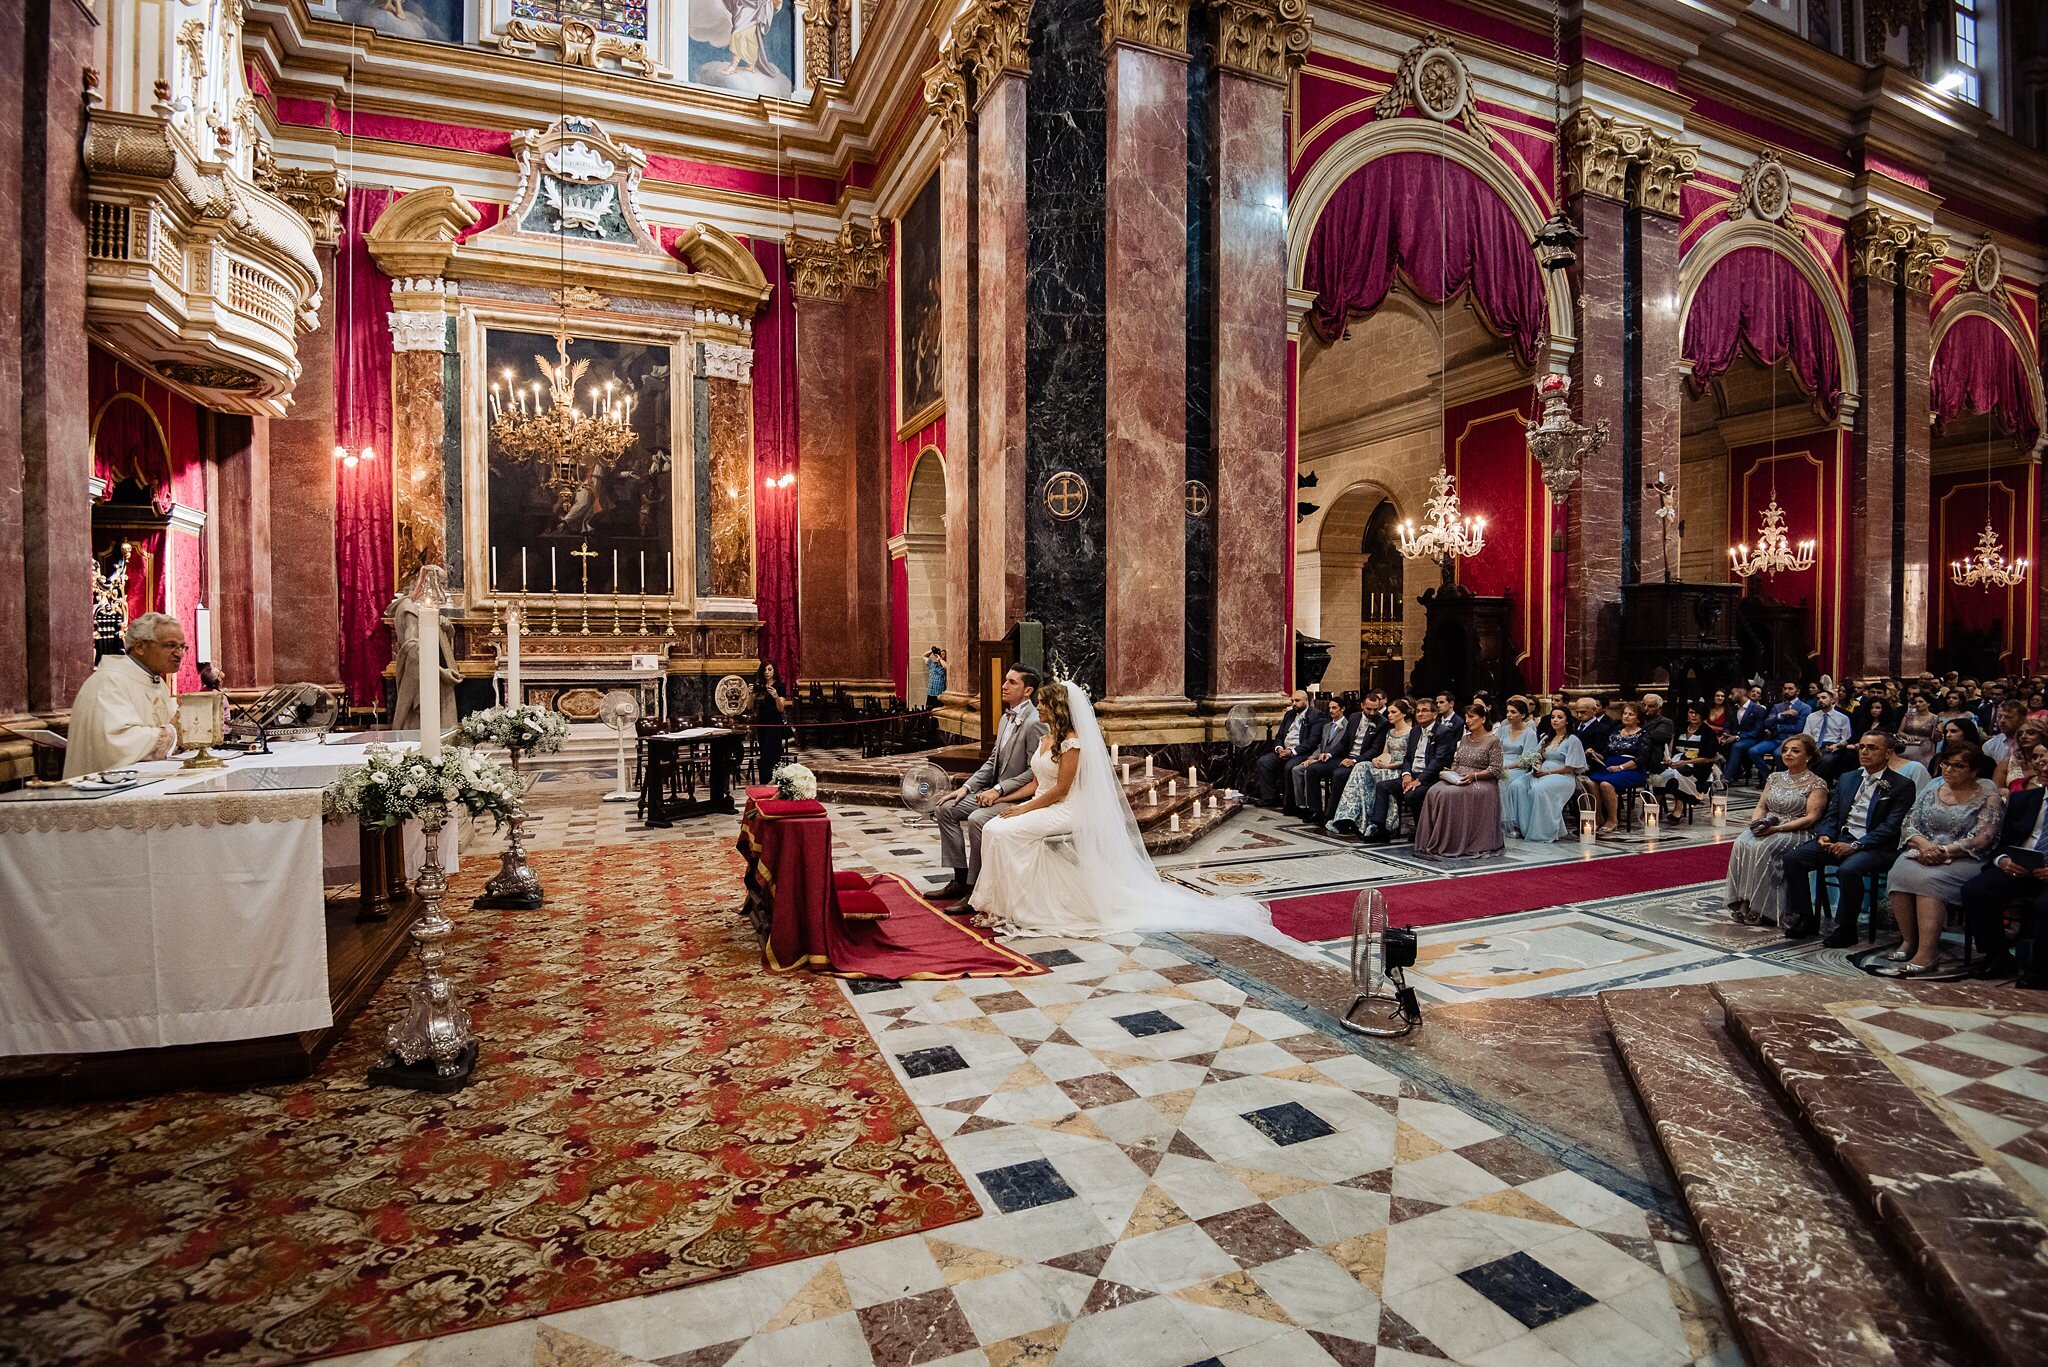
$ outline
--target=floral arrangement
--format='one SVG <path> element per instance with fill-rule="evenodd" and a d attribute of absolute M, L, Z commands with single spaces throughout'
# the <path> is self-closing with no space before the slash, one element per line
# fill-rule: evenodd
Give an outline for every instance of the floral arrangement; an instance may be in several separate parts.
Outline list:
<path fill-rule="evenodd" d="M 530 754 L 552 753 L 561 749 L 568 735 L 567 719 L 558 712 L 529 704 L 493 707 L 472 713 L 462 719 L 458 731 L 463 740 L 472 744 L 488 743 Z"/>
<path fill-rule="evenodd" d="M 1515 769 L 1521 769 L 1534 772 L 1540 769 L 1545 761 L 1542 752 L 1538 750 L 1525 753 L 1517 757 L 1508 768 Z"/>
<path fill-rule="evenodd" d="M 779 796 L 785 800 L 806 800 L 816 798 L 818 789 L 816 777 L 813 772 L 804 765 L 792 762 L 779 767 L 770 775 L 778 790 Z"/>
<path fill-rule="evenodd" d="M 482 756 L 472 749 L 452 746 L 430 760 L 417 749 L 395 750 L 372 744 L 365 765 L 347 767 L 323 792 L 323 807 L 329 814 L 354 817 L 368 827 L 391 827 L 420 816 L 424 809 L 439 804 L 455 804 L 477 816 L 490 815 L 500 827 L 515 812 L 520 786 L 509 766 Z"/>

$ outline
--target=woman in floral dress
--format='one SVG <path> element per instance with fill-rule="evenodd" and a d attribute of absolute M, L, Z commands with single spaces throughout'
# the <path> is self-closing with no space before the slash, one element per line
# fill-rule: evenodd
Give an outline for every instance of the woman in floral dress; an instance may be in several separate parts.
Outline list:
<path fill-rule="evenodd" d="M 1390 730 L 1378 753 L 1369 762 L 1353 766 L 1335 814 L 1325 828 L 1333 832 L 1357 833 L 1358 824 L 1371 806 L 1377 781 L 1391 777 L 1398 770 L 1413 723 L 1415 707 L 1408 699 L 1396 699 L 1389 703 Z"/>
<path fill-rule="evenodd" d="M 1818 824 L 1827 806 L 1829 787 L 1812 768 L 1819 755 L 1814 741 L 1800 732 L 1786 739 L 1778 755 L 1785 768 L 1770 775 L 1747 828 L 1733 844 L 1725 888 L 1727 904 L 1733 920 L 1745 925 L 1780 924 L 1784 903 L 1783 855 L 1807 839 L 1809 830 Z"/>

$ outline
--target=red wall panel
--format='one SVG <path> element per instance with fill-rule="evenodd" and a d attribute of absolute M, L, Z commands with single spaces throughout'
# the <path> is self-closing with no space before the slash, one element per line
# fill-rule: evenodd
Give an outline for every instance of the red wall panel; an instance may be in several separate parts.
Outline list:
<path fill-rule="evenodd" d="M 1931 481 L 1931 525 L 1930 575 L 1937 577 L 1930 599 L 1930 644 L 1938 654 L 1955 630 L 1999 629 L 2003 640 L 2002 662 L 2008 670 L 2028 670 L 2036 650 L 2033 635 L 2037 574 L 2010 589 L 1961 588 L 1951 581 L 1949 565 L 1973 552 L 1988 515 L 2007 558 L 2018 555 L 2037 560 L 2038 494 L 2037 468 L 2029 464 L 2007 464 L 1990 469 L 1936 474 Z"/>
<path fill-rule="evenodd" d="M 1725 545 L 1755 544 L 1765 510 L 1774 495 L 1784 511 L 1787 534 L 1794 544 L 1811 537 L 1818 543 L 1814 567 L 1809 571 L 1751 578 L 1746 592 L 1809 607 L 1809 638 L 1820 672 L 1839 674 L 1843 583 L 1849 552 L 1843 435 L 1837 428 L 1803 436 L 1731 448 L 1728 459 L 1729 493 Z"/>
<path fill-rule="evenodd" d="M 1524 429 L 1536 410 L 1532 386 L 1524 382 L 1490 396 L 1449 408 L 1444 431 L 1445 462 L 1458 481 L 1463 512 L 1486 518 L 1485 546 L 1480 554 L 1458 564 L 1457 581 L 1481 596 L 1513 595 L 1512 626 L 1518 661 L 1530 688 L 1548 691 L 1562 675 L 1561 577 L 1551 555 L 1553 510 L 1537 463 L 1528 456 Z"/>

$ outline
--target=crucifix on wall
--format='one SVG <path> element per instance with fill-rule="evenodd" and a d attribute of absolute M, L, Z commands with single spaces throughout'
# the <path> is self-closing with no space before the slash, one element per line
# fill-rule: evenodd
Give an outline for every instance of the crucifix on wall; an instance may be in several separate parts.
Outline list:
<path fill-rule="evenodd" d="M 1674 581 L 1671 536 L 1673 525 L 1678 516 L 1672 502 L 1677 487 L 1669 482 L 1665 471 L 1659 470 L 1658 480 L 1646 487 L 1658 497 L 1658 505 L 1655 515 L 1659 521 L 1663 567 L 1663 581 L 1669 583 Z"/>

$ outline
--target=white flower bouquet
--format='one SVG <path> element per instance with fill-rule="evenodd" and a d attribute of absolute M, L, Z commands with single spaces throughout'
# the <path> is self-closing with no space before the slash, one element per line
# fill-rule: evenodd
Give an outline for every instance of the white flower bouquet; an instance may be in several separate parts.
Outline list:
<path fill-rule="evenodd" d="M 806 800 L 816 798 L 818 789 L 816 777 L 812 771 L 803 765 L 793 762 L 782 765 L 772 772 L 771 779 L 776 784 L 780 798 L 787 800 Z"/>
<path fill-rule="evenodd" d="M 529 704 L 494 707 L 474 712 L 463 718 L 458 729 L 460 736 L 470 744 L 492 744 L 530 754 L 552 753 L 561 749 L 568 735 L 567 719 L 558 712 Z"/>
<path fill-rule="evenodd" d="M 395 750 L 372 745 L 365 765 L 347 767 L 323 792 L 323 807 L 329 814 L 353 817 L 370 827 L 392 827 L 420 816 L 424 809 L 439 804 L 454 804 L 477 816 L 489 815 L 501 827 L 517 806 L 520 786 L 510 767 L 462 747 L 450 747 L 431 760 L 416 749 Z"/>

